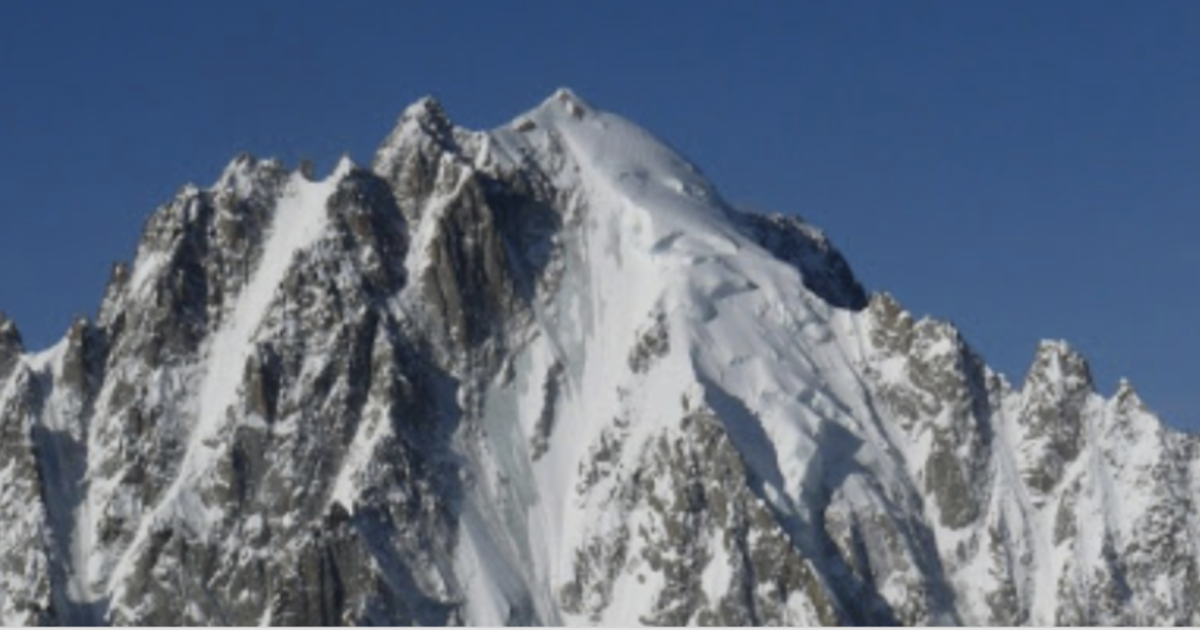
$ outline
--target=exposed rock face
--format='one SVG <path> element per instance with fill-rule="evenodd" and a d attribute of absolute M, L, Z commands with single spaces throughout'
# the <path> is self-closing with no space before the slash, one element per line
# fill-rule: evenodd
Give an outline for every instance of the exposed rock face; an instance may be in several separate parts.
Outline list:
<path fill-rule="evenodd" d="M 1022 474 L 1027 485 L 1041 495 L 1051 491 L 1061 479 L 1067 467 L 1079 456 L 1082 447 L 1086 406 L 1090 395 L 1094 391 L 1089 368 L 1082 356 L 1061 343 L 1046 342 L 1041 345 L 1022 389 L 1023 395 L 1022 408 L 1020 413 Z"/>
<path fill-rule="evenodd" d="M 12 373 L 14 368 L 19 364 L 24 348 L 21 335 L 15 324 L 0 312 L 0 382 L 3 382 Z"/>
<path fill-rule="evenodd" d="M 486 133 L 461 129 L 429 98 L 407 109 L 367 170 L 345 161 L 325 180 L 247 156 L 237 157 L 211 189 L 186 188 L 149 218 L 133 264 L 117 264 L 95 321 L 79 320 L 54 349 L 28 354 L 14 324 L 0 315 L 0 614 L 4 624 L 661 624 L 1200 623 L 1200 533 L 1193 516 L 1200 479 L 1200 440 L 1165 429 L 1127 383 L 1109 400 L 1096 393 L 1085 360 L 1063 343 L 1044 343 L 1019 390 L 992 371 L 950 324 L 912 317 L 891 295 L 867 293 L 823 233 L 798 218 L 735 212 L 691 165 L 633 125 L 563 91 L 509 125 Z"/>
<path fill-rule="evenodd" d="M 784 215 L 760 215 L 748 213 L 739 213 L 731 216 L 753 240 L 783 262 L 790 263 L 800 270 L 806 288 L 833 306 L 857 311 L 867 307 L 868 295 L 853 274 L 848 263 L 820 230 L 797 217 Z"/>

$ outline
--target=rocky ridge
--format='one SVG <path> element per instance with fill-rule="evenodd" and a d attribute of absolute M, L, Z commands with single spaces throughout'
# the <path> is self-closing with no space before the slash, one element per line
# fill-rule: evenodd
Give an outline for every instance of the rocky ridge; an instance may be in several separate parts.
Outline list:
<path fill-rule="evenodd" d="M 325 180 L 247 155 L 236 158 L 211 188 L 187 187 L 149 218 L 133 264 L 116 266 L 96 318 L 78 321 L 53 349 L 28 353 L 15 324 L 0 315 L 0 616 L 5 625 L 50 624 L 782 624 L 1200 624 L 1200 525 L 1193 510 L 1200 486 L 1200 440 L 1165 428 L 1127 382 L 1110 399 L 1097 394 L 1085 359 L 1062 342 L 1044 342 L 1019 387 L 990 369 L 951 324 L 911 316 L 891 295 L 866 292 L 828 238 L 802 219 L 733 210 L 697 169 L 636 126 L 563 90 L 508 125 L 484 133 L 457 127 L 432 98 L 409 106 L 366 169 L 344 160 Z"/>

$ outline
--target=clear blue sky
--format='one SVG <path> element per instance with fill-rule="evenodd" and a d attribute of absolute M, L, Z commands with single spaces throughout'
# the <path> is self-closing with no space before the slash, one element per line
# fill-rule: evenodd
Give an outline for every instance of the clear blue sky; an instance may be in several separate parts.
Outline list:
<path fill-rule="evenodd" d="M 405 105 L 428 92 L 438 96 L 458 123 L 484 128 L 502 123 L 566 84 L 596 105 L 633 118 L 693 158 L 735 203 L 802 214 L 831 233 L 869 288 L 891 290 L 911 310 L 953 320 L 990 362 L 1019 383 L 1039 338 L 1066 338 L 1089 356 L 1104 392 L 1128 375 L 1154 408 L 1176 424 L 1200 429 L 1200 248 L 1194 244 L 1200 213 L 1200 2 L 883 2 L 169 2 L 2 2 L 0 18 L 0 307 L 16 317 L 32 347 L 47 346 L 65 330 L 73 313 L 93 313 L 112 261 L 129 258 L 146 215 L 188 181 L 208 185 L 237 151 L 329 164 L 344 150 L 363 163 Z"/>

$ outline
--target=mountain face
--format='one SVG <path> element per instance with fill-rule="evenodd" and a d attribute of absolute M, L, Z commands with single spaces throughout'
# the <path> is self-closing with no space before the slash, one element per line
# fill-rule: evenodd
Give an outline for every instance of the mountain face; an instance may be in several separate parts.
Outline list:
<path fill-rule="evenodd" d="M 562 91 L 510 124 L 484 133 L 460 128 L 429 98 L 408 108 L 367 169 L 344 160 L 325 180 L 242 155 L 210 189 L 187 187 L 149 219 L 133 265 L 117 265 L 95 320 L 80 320 L 47 352 L 26 353 L 15 323 L 0 320 L 0 622 L 18 624 L 811 624 L 1200 624 L 1200 439 L 1166 429 L 1127 383 L 1109 400 L 1096 393 L 1085 360 L 1063 343 L 1043 343 L 1020 385 L 990 370 L 951 324 L 912 317 L 891 295 L 867 293 L 823 233 L 798 218 L 732 210 L 699 171 L 638 127 Z"/>

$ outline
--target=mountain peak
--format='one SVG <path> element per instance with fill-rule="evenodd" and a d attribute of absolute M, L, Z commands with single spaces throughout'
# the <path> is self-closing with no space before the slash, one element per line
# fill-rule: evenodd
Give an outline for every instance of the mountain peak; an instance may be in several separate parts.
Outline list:
<path fill-rule="evenodd" d="M 23 341 L 15 323 L 4 313 L 0 311 L 0 382 L 4 379 L 24 352 Z"/>
<path fill-rule="evenodd" d="M 1094 387 L 1090 366 L 1085 357 L 1063 340 L 1044 340 L 1039 343 L 1027 380 L 1028 383 L 1045 383 L 1060 384 L 1070 389 L 1084 389 L 1091 391 Z"/>
<path fill-rule="evenodd" d="M 405 108 L 394 127 L 376 151 L 371 163 L 374 172 L 403 188 L 405 193 L 422 190 L 415 180 L 427 179 L 429 175 L 437 170 L 437 163 L 444 154 L 458 154 L 459 148 L 455 135 L 456 127 L 446 114 L 441 104 L 431 96 L 426 96 Z"/>
<path fill-rule="evenodd" d="M 1158 440 L 1157 422 L 1124 383 L 1113 404 L 1093 391 L 1087 362 L 1064 342 L 1042 342 L 1022 390 L 1001 382 L 950 324 L 912 316 L 886 292 L 868 296 L 828 237 L 798 217 L 741 212 L 728 206 L 698 168 L 651 133 L 562 89 L 512 124 L 484 132 L 456 127 L 432 97 L 408 106 L 366 173 L 345 156 L 322 181 L 243 154 L 233 160 L 213 190 L 194 191 L 165 205 L 148 220 L 133 269 L 117 267 L 96 323 L 79 320 L 51 352 L 23 356 L 15 324 L 0 319 L 0 624 L 526 625 L 1103 624 L 1200 623 L 1200 538 L 1186 536 L 1200 480 L 1183 472 L 1200 467 L 1200 440 Z"/>
<path fill-rule="evenodd" d="M 0 311 L 0 336 L 8 336 L 17 333 L 16 325 L 14 321 L 10 319 L 6 313 Z"/>
<path fill-rule="evenodd" d="M 281 175 L 283 171 L 283 166 L 278 160 L 272 159 L 262 160 L 247 152 L 242 152 L 237 155 L 224 169 L 213 186 L 213 190 L 234 194 L 239 197 L 245 198 L 252 194 L 256 188 L 260 186 L 262 178 L 270 174 Z"/>
<path fill-rule="evenodd" d="M 23 340 L 20 332 L 15 322 L 4 313 L 0 311 L 0 344 L 10 348 L 23 349 Z"/>
<path fill-rule="evenodd" d="M 339 158 L 333 170 L 330 175 L 335 181 L 339 181 L 343 179 L 353 171 L 359 167 L 348 153 L 343 153 Z"/>
<path fill-rule="evenodd" d="M 533 110 L 518 118 L 517 133 L 498 130 L 495 134 L 518 155 L 547 153 L 568 158 L 575 170 L 558 169 L 562 177 L 578 180 L 576 184 L 603 196 L 608 204 L 651 217 L 646 225 L 657 235 L 647 235 L 655 243 L 663 244 L 668 237 L 681 243 L 699 238 L 711 243 L 723 242 L 718 247 L 732 246 L 727 237 L 732 231 L 728 207 L 714 187 L 693 164 L 651 133 L 621 116 L 594 108 L 568 89 L 562 88 Z"/>
<path fill-rule="evenodd" d="M 412 124 L 418 125 L 430 132 L 438 134 L 444 133 L 453 127 L 452 123 L 440 101 L 431 95 L 425 95 L 404 109 L 401 115 L 399 125 Z"/>
<path fill-rule="evenodd" d="M 1146 406 L 1140 395 L 1130 380 L 1126 376 L 1119 379 L 1117 387 L 1112 399 L 1123 409 L 1140 409 Z"/>
<path fill-rule="evenodd" d="M 539 109 L 554 108 L 560 108 L 573 118 L 578 119 L 582 119 L 591 109 L 589 105 L 571 89 L 566 87 L 560 87 L 553 92 L 547 99 L 545 99 Z"/>
<path fill-rule="evenodd" d="M 4 344 L 13 347 L 19 348 L 23 347 L 22 337 L 15 322 L 4 313 L 0 311 L 0 344 Z"/>

